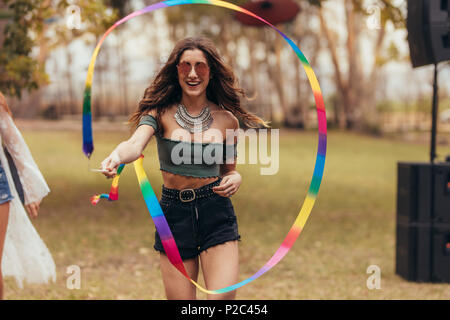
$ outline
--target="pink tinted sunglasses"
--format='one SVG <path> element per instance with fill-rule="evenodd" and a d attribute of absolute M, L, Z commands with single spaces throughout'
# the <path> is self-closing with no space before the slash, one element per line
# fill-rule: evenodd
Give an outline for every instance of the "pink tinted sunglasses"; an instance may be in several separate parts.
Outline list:
<path fill-rule="evenodd" d="M 199 77 L 204 77 L 206 76 L 209 69 L 208 65 L 203 62 L 199 62 L 195 64 L 194 69 L 196 73 Z M 188 76 L 192 69 L 192 67 L 190 63 L 183 61 L 177 65 L 178 71 L 181 75 L 185 77 Z"/>

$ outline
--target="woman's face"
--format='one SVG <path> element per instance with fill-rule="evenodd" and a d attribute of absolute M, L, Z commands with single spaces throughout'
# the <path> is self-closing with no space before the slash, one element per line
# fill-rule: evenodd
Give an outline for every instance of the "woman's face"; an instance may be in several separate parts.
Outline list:
<path fill-rule="evenodd" d="M 184 51 L 180 58 L 177 68 L 178 70 L 178 80 L 184 94 L 193 97 L 198 97 L 206 93 L 206 89 L 209 83 L 210 77 L 210 71 L 207 60 L 203 52 L 198 49 Z"/>

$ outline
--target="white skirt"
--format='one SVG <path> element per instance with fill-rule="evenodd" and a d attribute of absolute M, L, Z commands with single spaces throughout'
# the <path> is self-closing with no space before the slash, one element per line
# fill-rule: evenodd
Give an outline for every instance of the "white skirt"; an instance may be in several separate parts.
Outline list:
<path fill-rule="evenodd" d="M 14 198 L 10 202 L 9 217 L 2 259 L 2 273 L 4 277 L 10 276 L 15 278 L 17 285 L 23 289 L 23 282 L 34 283 L 48 283 L 51 279 L 54 283 L 56 279 L 56 269 L 54 261 L 47 247 L 40 237 L 32 224 L 24 207 L 21 202 L 15 187 L 7 159 L 0 143 L 0 159 L 5 172 L 7 176 L 11 192 Z"/>

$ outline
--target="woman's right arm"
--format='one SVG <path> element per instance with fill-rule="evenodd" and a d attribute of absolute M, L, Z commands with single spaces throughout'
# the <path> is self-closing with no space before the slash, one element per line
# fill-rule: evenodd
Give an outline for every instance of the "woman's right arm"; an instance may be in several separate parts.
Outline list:
<path fill-rule="evenodd" d="M 154 134 L 155 130 L 152 126 L 146 125 L 140 125 L 136 130 L 131 137 L 127 140 L 120 143 L 106 159 L 102 161 L 101 166 L 102 170 L 108 171 L 103 174 L 108 177 L 113 177 L 116 175 L 118 166 L 123 163 L 129 163 L 137 160 Z"/>
<path fill-rule="evenodd" d="M 31 217 L 36 217 L 41 200 L 50 192 L 49 188 L 36 163 L 33 158 L 29 149 L 22 135 L 14 123 L 11 117 L 0 103 L 0 134 L 4 144 L 11 155 L 17 170 L 24 192 L 24 204 Z"/>

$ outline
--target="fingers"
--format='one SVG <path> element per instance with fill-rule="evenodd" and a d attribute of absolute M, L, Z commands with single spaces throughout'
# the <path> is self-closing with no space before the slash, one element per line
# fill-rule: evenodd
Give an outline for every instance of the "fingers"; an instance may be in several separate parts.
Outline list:
<path fill-rule="evenodd" d="M 118 165 L 110 155 L 109 157 L 105 159 L 102 163 L 102 169 L 104 169 L 110 171 L 111 171 L 117 167 Z"/>
<path fill-rule="evenodd" d="M 102 173 L 109 179 L 110 178 L 114 178 L 116 176 L 117 172 L 117 171 L 115 168 L 109 171 L 105 172 Z M 108 170 L 107 168 L 106 170 Z"/>
<path fill-rule="evenodd" d="M 39 205 L 37 203 L 33 203 L 32 206 L 32 217 L 35 218 L 38 216 Z"/>
<path fill-rule="evenodd" d="M 38 215 L 38 213 L 40 201 L 26 205 L 26 207 L 27 211 L 31 218 L 36 218 Z"/>
<path fill-rule="evenodd" d="M 104 160 L 101 164 L 101 169 L 103 170 L 107 170 L 107 172 L 103 172 L 104 175 L 108 178 L 114 178 L 117 173 L 117 166 L 120 164 L 115 162 L 110 155 L 109 157 Z"/>
<path fill-rule="evenodd" d="M 224 183 L 222 184 L 218 185 L 220 186 L 215 186 L 212 188 L 214 192 L 222 192 L 231 186 L 233 185 L 230 183 Z"/>
<path fill-rule="evenodd" d="M 228 181 L 218 186 L 213 187 L 213 192 L 225 197 L 228 197 L 234 194 L 237 190 L 237 188 L 235 184 L 230 181 Z"/>

